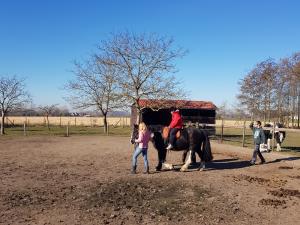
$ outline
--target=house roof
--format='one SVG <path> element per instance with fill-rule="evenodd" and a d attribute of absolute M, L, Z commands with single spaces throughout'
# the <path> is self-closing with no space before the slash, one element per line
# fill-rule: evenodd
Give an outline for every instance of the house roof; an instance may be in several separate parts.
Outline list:
<path fill-rule="evenodd" d="M 140 99 L 139 102 L 140 107 L 143 108 L 166 108 L 175 107 L 181 109 L 199 109 L 216 110 L 217 108 L 212 102 L 206 101 L 199 101 L 179 100 L 167 100 L 147 99 Z"/>

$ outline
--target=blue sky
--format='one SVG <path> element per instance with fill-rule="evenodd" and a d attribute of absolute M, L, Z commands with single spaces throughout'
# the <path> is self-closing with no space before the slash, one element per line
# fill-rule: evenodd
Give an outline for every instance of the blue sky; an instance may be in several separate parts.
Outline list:
<path fill-rule="evenodd" d="M 300 50 L 300 1 L 282 0 L 254 0 L 248 1 L 244 0 L 188 0 L 184 1 L 178 0 L 114 0 L 108 1 L 76 0 L 0 0 L 0 75 L 16 75 L 27 78 L 26 82 L 27 88 L 33 97 L 35 105 L 58 104 L 62 106 L 68 105 L 63 98 L 66 94 L 63 88 L 64 84 L 74 76 L 71 72 L 73 68 L 72 60 L 85 60 L 96 48 L 97 43 L 104 39 L 108 38 L 110 33 L 128 30 L 137 33 L 147 32 L 173 37 L 177 45 L 186 49 L 190 52 L 183 58 L 176 61 L 179 72 L 175 75 L 184 82 L 184 86 L 190 94 L 190 99 L 213 101 L 217 106 L 226 101 L 230 105 L 236 102 L 235 97 L 238 92 L 238 81 L 259 62 L 268 58 L 280 59 Z"/>

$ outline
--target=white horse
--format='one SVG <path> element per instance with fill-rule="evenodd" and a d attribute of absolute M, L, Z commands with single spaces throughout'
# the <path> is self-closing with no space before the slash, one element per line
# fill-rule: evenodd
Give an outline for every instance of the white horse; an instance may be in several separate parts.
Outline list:
<path fill-rule="evenodd" d="M 284 131 L 280 131 L 277 129 L 282 128 L 283 128 L 283 125 L 279 123 L 276 123 L 275 126 L 275 131 L 274 136 L 276 143 L 276 149 L 277 151 L 281 151 L 281 145 L 284 140 L 286 136 L 286 132 Z M 267 149 L 263 149 L 260 151 L 266 151 L 270 152 L 271 150 L 271 143 L 273 136 L 273 129 L 271 130 L 264 130 L 265 138 L 266 136 L 266 141 Z M 264 127 L 272 128 L 273 126 L 273 124 L 268 123 L 267 125 L 266 123 Z"/>

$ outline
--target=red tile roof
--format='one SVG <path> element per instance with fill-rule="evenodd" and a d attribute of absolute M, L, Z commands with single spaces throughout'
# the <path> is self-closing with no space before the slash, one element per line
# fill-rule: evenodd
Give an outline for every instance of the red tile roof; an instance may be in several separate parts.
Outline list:
<path fill-rule="evenodd" d="M 145 108 L 145 107 L 154 108 L 166 108 L 175 107 L 181 109 L 201 109 L 216 110 L 217 108 L 212 102 L 204 101 L 199 101 L 179 100 L 167 100 L 147 99 L 140 99 L 139 102 L 140 107 Z"/>

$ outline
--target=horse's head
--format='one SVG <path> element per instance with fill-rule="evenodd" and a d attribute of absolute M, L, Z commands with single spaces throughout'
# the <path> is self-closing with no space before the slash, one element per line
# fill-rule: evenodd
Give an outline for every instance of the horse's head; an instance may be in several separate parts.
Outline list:
<path fill-rule="evenodd" d="M 138 125 L 136 124 L 134 124 L 132 130 L 130 141 L 133 145 L 135 143 L 135 139 L 139 138 L 138 137 Z"/>

